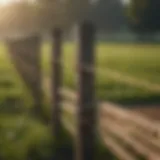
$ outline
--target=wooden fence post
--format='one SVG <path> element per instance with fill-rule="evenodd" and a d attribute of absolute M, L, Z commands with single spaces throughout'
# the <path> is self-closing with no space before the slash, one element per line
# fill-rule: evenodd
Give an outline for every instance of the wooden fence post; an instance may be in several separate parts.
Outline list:
<path fill-rule="evenodd" d="M 78 92 L 78 112 L 77 110 L 78 124 L 76 142 L 76 160 L 93 160 L 95 156 L 94 157 L 95 149 L 95 142 L 96 120 L 96 114 L 95 93 L 95 80 L 94 65 L 95 61 L 94 48 L 94 42 L 95 30 L 94 26 L 92 22 L 86 21 L 79 26 L 78 33 L 78 87 L 79 85 Z"/>
<path fill-rule="evenodd" d="M 58 159 L 59 155 L 59 150 L 61 139 L 62 124 L 61 123 L 61 99 L 60 90 L 62 86 L 61 87 L 62 81 L 62 71 L 61 62 L 61 58 L 62 50 L 61 52 L 62 46 L 62 33 L 61 29 L 56 28 L 53 32 L 53 47 L 54 45 L 52 56 L 52 122 L 53 126 L 52 127 L 54 136 L 55 154 L 55 159 Z"/>
<path fill-rule="evenodd" d="M 33 111 L 34 115 L 41 117 L 43 114 L 43 107 L 42 109 L 43 103 L 43 91 L 41 86 L 42 82 L 42 78 L 41 61 L 41 52 L 40 54 L 41 38 L 38 36 L 35 36 L 31 37 L 27 37 L 22 39 L 14 40 L 9 40 L 6 42 L 10 53 L 11 59 L 18 73 L 21 77 L 24 82 L 30 90 L 34 100 L 34 106 Z"/>

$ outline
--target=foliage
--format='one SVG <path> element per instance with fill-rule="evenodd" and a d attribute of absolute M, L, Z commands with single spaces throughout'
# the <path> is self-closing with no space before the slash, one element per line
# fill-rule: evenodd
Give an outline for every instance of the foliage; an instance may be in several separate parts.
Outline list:
<path fill-rule="evenodd" d="M 157 0 L 131 0 L 131 2 L 128 9 L 129 20 L 132 28 L 137 31 L 140 32 L 155 32 L 160 30 L 160 23 L 158 19 L 159 19 L 160 15 L 159 8 L 160 10 L 160 2 Z"/>
<path fill-rule="evenodd" d="M 96 25 L 99 30 L 103 31 L 118 30 L 122 28 L 125 22 L 123 7 L 120 1 L 114 0 L 99 0 L 96 5 L 92 10 L 90 17 L 92 20 Z M 116 13 L 115 11 L 116 9 Z"/>

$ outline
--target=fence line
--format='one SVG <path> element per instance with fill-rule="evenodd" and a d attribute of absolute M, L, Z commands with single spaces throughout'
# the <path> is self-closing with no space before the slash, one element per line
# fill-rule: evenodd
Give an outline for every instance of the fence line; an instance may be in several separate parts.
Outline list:
<path fill-rule="evenodd" d="M 112 116 L 113 119 L 119 121 L 120 121 L 127 124 L 134 124 L 138 127 L 140 127 L 142 131 L 148 132 L 148 134 L 153 135 L 154 135 L 160 138 L 160 128 L 159 124 L 155 124 L 154 121 L 148 118 L 143 115 L 143 117 L 141 114 L 125 109 L 122 108 L 122 106 L 107 102 L 99 102 L 98 104 L 101 109 L 101 113 L 99 113 L 103 118 L 108 117 L 108 115 Z M 77 107 L 72 107 L 76 105 L 77 94 L 74 92 L 68 89 L 62 89 L 61 92 L 64 98 L 63 98 L 66 102 L 66 98 L 72 105 L 72 106 L 66 108 L 66 112 L 73 112 L 76 108 Z"/>
<path fill-rule="evenodd" d="M 101 114 L 101 116 L 109 115 L 110 114 L 115 119 L 120 120 L 127 123 L 134 123 L 138 126 L 142 128 L 144 129 L 142 130 L 149 132 L 153 135 L 158 134 L 160 135 L 160 129 L 159 124 L 153 122 L 151 121 L 153 120 L 149 119 L 143 115 L 142 117 L 142 115 L 132 111 L 123 109 L 122 106 L 107 102 L 99 102 L 99 107 L 101 107 L 103 111 Z M 69 99 L 72 104 L 76 101 L 76 93 L 73 92 L 69 90 L 64 89 L 61 93 L 63 94 L 64 98 L 65 99 Z M 70 107 L 71 108 L 67 108 L 69 111 L 69 109 L 73 111 L 74 109 Z"/>
<path fill-rule="evenodd" d="M 55 136 L 55 148 L 56 150 L 55 159 L 60 159 L 62 146 L 60 148 L 62 126 L 62 121 L 73 136 L 75 140 L 76 156 L 76 160 L 93 160 L 96 147 L 96 130 L 98 129 L 100 135 L 107 148 L 117 156 L 120 160 L 135 160 L 139 157 L 143 157 L 147 160 L 160 160 L 160 127 L 152 121 L 139 114 L 120 108 L 122 107 L 111 103 L 99 102 L 99 110 L 97 110 L 97 104 L 95 96 L 95 72 L 102 74 L 107 73 L 109 77 L 127 84 L 142 88 L 148 89 L 149 91 L 160 92 L 160 85 L 155 85 L 145 81 L 140 81 L 127 75 L 123 75 L 114 70 L 106 69 L 95 69 L 94 40 L 95 31 L 93 25 L 89 22 L 85 22 L 80 25 L 79 32 L 77 60 L 78 66 L 77 70 L 78 78 L 78 91 L 75 93 L 70 90 L 62 88 L 62 64 L 61 60 L 62 50 L 61 52 L 62 43 L 61 30 L 57 29 L 54 30 L 52 35 L 54 46 L 52 56 L 52 65 L 51 90 L 51 94 L 49 94 L 52 104 L 52 128 L 53 136 Z M 37 105 L 37 110 L 41 108 L 42 102 L 42 98 L 40 90 L 41 72 L 38 72 L 38 84 L 36 89 L 37 93 L 35 97 Z M 14 50 L 15 46 L 10 46 L 11 51 L 13 51 L 18 54 L 21 53 L 27 53 L 23 51 L 17 52 L 20 48 L 18 43 L 18 49 Z M 22 61 L 17 56 L 16 58 L 19 69 L 21 69 L 21 65 Z M 34 60 L 39 64 L 39 53 Z M 64 116 L 61 118 L 61 107 L 64 106 L 63 109 Z M 26 76 L 25 80 L 31 77 L 22 72 Z M 31 67 L 24 66 L 23 71 Z M 38 64 L 37 72 L 41 69 Z M 31 76 L 34 75 L 35 71 L 33 71 Z M 40 50 L 36 50 L 38 54 Z M 98 120 L 98 127 L 96 124 Z"/>
<path fill-rule="evenodd" d="M 143 157 L 149 160 L 160 160 L 160 128 L 158 124 L 156 124 L 150 119 L 135 112 L 122 108 L 122 106 L 107 102 L 99 102 L 98 105 L 100 109 L 99 111 L 99 125 L 98 127 L 100 132 L 101 138 L 107 148 L 121 160 L 136 160 L 136 157 Z M 76 105 L 78 93 L 75 92 L 67 88 L 61 88 L 60 92 L 63 98 L 63 109 L 64 115 L 70 115 L 65 117 L 63 121 L 65 127 L 69 130 L 73 136 L 77 133 L 75 128 L 76 122 L 75 124 L 76 119 L 75 118 L 77 109 Z"/>
<path fill-rule="evenodd" d="M 143 127 L 144 129 L 142 130 L 147 130 L 153 133 L 150 134 L 156 134 L 156 133 L 160 135 L 160 126 L 159 123 L 155 123 L 151 121 L 152 120 L 147 117 L 145 117 L 145 116 L 129 110 L 125 110 L 125 113 L 123 107 L 120 105 L 115 104 L 107 101 L 108 102 L 99 102 L 98 104 L 102 109 L 103 107 L 104 112 L 102 112 L 102 115 L 105 116 L 106 112 L 108 116 L 108 114 L 112 114 L 116 119 L 117 116 L 117 119 L 124 119 L 124 122 L 126 118 L 128 120 L 125 122 L 131 122 L 135 123 L 139 126 Z M 77 93 L 72 90 L 68 88 L 61 88 L 60 91 L 61 95 L 62 93 L 63 100 L 68 101 L 73 105 L 73 103 L 75 107 L 76 106 L 77 94 L 79 93 Z M 75 108 L 71 107 L 67 107 L 68 113 L 71 109 L 72 113 Z M 49 96 L 48 92 L 45 93 Z M 157 133 L 158 131 L 159 133 Z"/>
<path fill-rule="evenodd" d="M 61 139 L 63 135 L 61 134 L 62 128 L 62 121 L 73 136 L 75 140 L 76 156 L 76 160 L 93 160 L 95 156 L 94 154 L 96 149 L 96 130 L 98 129 L 100 135 L 107 148 L 117 156 L 120 160 L 135 160 L 139 157 L 143 157 L 147 160 L 160 160 L 160 127 L 154 123 L 154 121 L 148 119 L 136 113 L 131 112 L 121 108 L 121 107 L 107 102 L 99 102 L 99 110 L 97 110 L 97 104 L 95 96 L 95 73 L 97 72 L 101 74 L 107 73 L 109 77 L 127 84 L 142 88 L 145 88 L 150 91 L 156 92 L 160 93 L 160 86 L 136 79 L 109 69 L 96 69 L 95 66 L 94 43 L 95 37 L 95 32 L 93 24 L 87 21 L 80 24 L 78 32 L 78 43 L 77 60 L 78 66 L 77 70 L 78 78 L 77 77 L 78 85 L 78 91 L 75 93 L 67 89 L 62 89 L 62 64 L 61 60 L 62 50 L 62 31 L 59 29 L 55 29 L 52 34 L 52 41 L 54 45 L 52 56 L 52 62 L 51 92 L 50 96 L 52 104 L 52 118 L 51 125 L 54 138 L 56 153 L 54 158 L 58 160 L 62 153 L 60 150 L 64 148 L 60 146 Z M 15 53 L 13 57 L 17 69 L 24 79 L 31 87 L 34 92 L 33 95 L 35 102 L 35 113 L 41 112 L 43 96 L 41 90 L 41 80 L 42 80 L 39 49 L 40 49 L 40 37 L 33 37 L 15 42 L 7 42 L 11 53 Z M 18 56 L 22 54 L 24 58 L 28 57 L 29 61 L 35 64 L 33 69 L 29 66 L 22 64 L 22 59 Z M 64 116 L 61 118 L 61 107 L 64 106 L 63 109 Z M 69 114 L 71 118 L 67 117 Z M 98 127 L 96 124 L 98 120 Z M 30 56 L 28 56 L 28 52 Z"/>
<path fill-rule="evenodd" d="M 75 153 L 76 151 L 75 158 L 77 160 L 93 160 L 95 156 L 94 154 L 95 148 L 95 142 L 96 118 L 95 91 L 94 72 L 81 68 L 81 64 L 85 63 L 88 66 L 93 66 L 95 57 L 94 52 L 94 38 L 95 34 L 94 25 L 90 21 L 85 21 L 80 24 L 78 30 L 78 42 L 77 59 L 78 69 L 77 76 L 78 86 L 77 107 L 77 126 L 76 130 L 77 132 L 75 138 Z M 62 134 L 60 133 L 61 127 L 61 96 L 60 92 L 62 77 L 62 69 L 60 64 L 61 58 L 61 47 L 62 47 L 60 30 L 54 30 L 53 41 L 55 43 L 54 47 L 53 58 L 52 67 L 53 65 L 53 74 L 51 79 L 53 88 L 52 87 L 53 92 L 51 94 L 52 107 L 53 111 L 52 115 L 53 121 L 52 120 L 53 128 L 53 133 L 55 137 L 56 159 L 61 156 L 61 148 L 59 144 Z"/>
<path fill-rule="evenodd" d="M 121 160 L 136 160 L 137 155 L 145 158 L 148 160 L 160 160 L 160 128 L 158 124 L 156 124 L 150 119 L 135 112 L 122 108 L 122 106 L 107 102 L 99 102 L 98 106 L 100 107 L 99 114 L 99 128 L 101 137 L 103 141 L 107 148 Z M 64 101 L 63 104 L 63 110 L 64 114 L 70 114 L 69 118 L 66 117 L 63 121 L 66 128 L 70 131 L 72 135 L 76 134 L 75 123 L 75 119 L 74 119 L 77 108 L 76 107 L 77 94 L 78 94 L 67 88 L 63 88 L 60 92 L 62 95 Z M 129 153 L 132 151 L 134 153 Z"/>
<path fill-rule="evenodd" d="M 121 106 L 106 102 L 99 102 L 99 106 L 102 110 L 98 112 L 101 116 L 98 121 L 99 121 L 99 134 L 105 145 L 118 159 L 123 160 L 135 160 L 138 158 L 143 158 L 147 160 L 160 160 L 160 136 L 159 138 L 160 132 L 160 127 L 151 120 L 139 114 L 121 108 Z M 75 93 L 68 89 L 61 88 L 59 92 L 61 93 L 64 101 L 63 106 L 65 114 L 69 114 L 72 116 L 76 117 L 75 113 L 78 112 L 78 108 L 76 107 L 79 93 Z M 64 125 L 69 131 L 75 139 L 80 132 L 76 129 L 77 127 L 75 122 L 76 118 L 71 118 L 63 118 Z M 92 70 L 87 69 L 87 72 L 93 72 L 93 68 Z M 88 156 L 84 156 L 82 159 L 88 158 Z M 80 113 L 84 113 L 85 109 L 84 107 L 84 111 Z M 85 101 L 85 105 L 89 105 L 86 103 Z M 89 126 L 86 123 L 85 126 Z M 89 116 L 87 114 L 86 118 Z M 80 119 L 82 120 L 82 116 Z"/>
<path fill-rule="evenodd" d="M 148 160 L 158 160 L 160 157 L 160 137 L 158 137 L 155 133 L 156 131 L 160 129 L 160 128 L 156 127 L 156 124 L 153 128 L 152 123 L 154 126 L 154 121 L 151 121 L 147 119 L 141 115 L 136 113 L 131 113 L 130 111 L 123 109 L 119 108 L 119 106 L 111 104 L 103 103 L 98 106 L 101 108 L 99 112 L 100 112 L 99 117 L 99 130 L 101 134 L 103 140 L 106 145 L 106 147 L 110 147 L 108 149 L 112 151 L 119 159 L 128 160 L 132 159 L 133 160 L 135 159 L 135 157 L 141 156 L 147 159 Z M 75 117 L 76 109 L 74 102 L 72 101 L 70 104 L 66 103 L 67 104 L 64 108 L 64 112 L 65 112 L 71 115 L 69 116 Z M 71 123 L 71 121 L 66 122 L 67 118 L 66 117 L 65 122 L 66 127 L 70 130 L 69 128 L 73 128 L 70 131 L 75 133 L 75 128 L 74 123 Z M 68 97 L 64 100 L 66 101 L 67 98 L 71 98 L 73 101 L 73 96 L 68 96 L 68 94 L 65 96 Z M 139 116 L 141 116 L 142 121 L 139 121 Z M 122 111 L 123 113 L 123 118 L 118 118 L 122 116 Z M 109 109 L 114 108 L 113 111 Z M 135 119 L 132 122 L 131 119 Z M 147 126 L 145 127 L 144 126 L 147 124 Z M 144 133 L 144 127 L 145 131 Z M 114 113 L 117 112 L 116 114 Z M 124 117 L 125 114 L 125 119 Z M 64 104 L 65 105 L 65 101 Z"/>

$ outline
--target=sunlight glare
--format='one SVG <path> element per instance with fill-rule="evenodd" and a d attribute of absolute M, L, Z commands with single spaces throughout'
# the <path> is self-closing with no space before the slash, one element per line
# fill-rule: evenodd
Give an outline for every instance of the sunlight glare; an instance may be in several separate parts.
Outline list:
<path fill-rule="evenodd" d="M 33 3 L 37 1 L 35 0 L 0 0 L 0 6 L 11 5 L 9 4 L 21 2 L 24 1 L 31 3 Z"/>
<path fill-rule="evenodd" d="M 20 0 L 0 0 L 0 5 L 7 5 L 15 2 L 22 1 Z"/>

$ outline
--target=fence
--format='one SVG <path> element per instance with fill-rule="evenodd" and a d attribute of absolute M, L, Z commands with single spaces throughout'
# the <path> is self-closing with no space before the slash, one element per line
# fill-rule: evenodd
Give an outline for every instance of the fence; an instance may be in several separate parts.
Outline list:
<path fill-rule="evenodd" d="M 94 81 L 94 40 L 95 31 L 93 26 L 89 23 L 85 23 L 80 26 L 78 34 L 78 52 L 77 56 L 78 70 L 78 89 L 77 93 L 68 90 L 62 89 L 60 81 L 61 76 L 60 61 L 60 37 L 54 36 L 54 41 L 56 45 L 53 59 L 54 59 L 53 63 L 54 77 L 53 76 L 54 99 L 53 108 L 55 108 L 53 114 L 56 118 L 53 123 L 56 127 L 56 131 L 54 130 L 56 134 L 60 128 L 58 127 L 62 126 L 60 119 L 60 108 L 58 108 L 60 103 L 61 98 L 55 98 L 55 94 L 65 100 L 61 105 L 63 105 L 63 111 L 67 113 L 66 117 L 63 121 L 64 125 L 68 130 L 75 138 L 76 146 L 76 160 L 89 160 L 94 159 L 94 155 L 96 134 L 95 133 L 97 128 L 100 135 L 107 148 L 116 155 L 117 158 L 123 160 L 132 160 L 141 159 L 152 160 L 156 160 L 160 159 L 160 141 L 159 137 L 160 127 L 152 121 L 136 113 L 127 110 L 121 109 L 121 107 L 116 105 L 103 102 L 96 103 Z M 57 133 L 56 136 L 57 142 L 59 138 Z M 57 58 L 57 54 L 59 55 Z"/>
<path fill-rule="evenodd" d="M 85 159 L 83 160 L 93 159 L 94 157 L 94 153 L 93 155 L 95 144 L 94 146 L 95 134 L 96 110 L 95 102 L 94 79 L 94 70 L 86 70 L 83 66 L 87 65 L 88 66 L 93 66 L 94 64 L 94 52 L 93 48 L 94 44 L 94 33 L 95 31 L 93 26 L 89 23 L 84 23 L 80 26 L 79 30 L 78 53 L 78 60 L 77 64 L 78 68 L 78 89 L 79 93 L 77 98 L 78 102 L 78 113 L 77 117 L 78 117 L 76 141 L 76 159 L 78 160 Z M 53 59 L 53 76 L 52 80 L 53 94 L 52 100 L 53 100 L 53 125 L 53 130 L 55 135 L 56 143 L 55 141 L 56 146 L 59 146 L 58 143 L 61 139 L 60 134 L 61 129 L 60 127 L 62 126 L 60 118 L 60 110 L 61 96 L 59 90 L 60 92 L 61 84 L 61 66 L 60 62 L 61 50 L 61 41 L 60 30 L 55 29 L 53 37 L 55 46 L 54 48 Z"/>
<path fill-rule="evenodd" d="M 152 160 L 160 160 L 160 136 L 159 138 L 160 127 L 152 121 L 143 116 L 137 114 L 128 110 L 123 109 L 119 106 L 105 102 L 97 102 L 95 94 L 95 59 L 94 45 L 95 39 L 95 27 L 89 22 L 85 22 L 80 25 L 78 30 L 77 63 L 77 92 L 75 93 L 67 89 L 63 89 L 62 84 L 62 64 L 61 60 L 62 52 L 62 31 L 59 29 L 55 29 L 52 34 L 54 47 L 53 46 L 52 61 L 52 71 L 51 84 L 52 92 L 50 96 L 52 103 L 52 130 L 55 137 L 55 146 L 57 146 L 57 152 L 62 137 L 61 132 L 63 125 L 71 134 L 75 140 L 76 160 L 90 160 L 94 159 L 94 154 L 96 149 L 96 145 L 95 141 L 97 137 L 97 131 L 107 148 L 120 160 L 135 160 L 139 159 Z M 40 101 L 41 94 L 37 94 L 36 100 L 39 104 L 38 98 Z M 64 117 L 61 117 L 63 111 L 66 113 Z M 54 159 L 58 159 L 58 151 Z M 124 78 L 128 81 L 126 77 Z"/>

